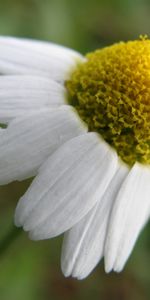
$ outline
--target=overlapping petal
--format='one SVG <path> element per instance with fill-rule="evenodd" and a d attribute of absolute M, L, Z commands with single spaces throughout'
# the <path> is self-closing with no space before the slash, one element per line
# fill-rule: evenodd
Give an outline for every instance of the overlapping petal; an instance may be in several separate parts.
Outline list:
<path fill-rule="evenodd" d="M 139 163 L 135 163 L 125 180 L 118 194 L 115 202 L 113 208 L 110 218 L 106 241 L 105 246 L 105 268 L 107 272 L 111 271 L 112 269 L 118 272 L 122 270 L 132 250 L 138 236 L 143 227 L 147 221 L 149 217 L 150 213 L 150 167 L 141 165 Z"/>
<path fill-rule="evenodd" d="M 17 208 L 15 220 L 17 225 L 22 225 L 26 231 L 30 231 L 30 235 L 32 239 L 43 239 L 52 237 L 60 234 L 70 228 L 85 216 L 103 194 L 117 169 L 118 165 L 117 155 L 94 133 L 89 133 L 75 138 L 71 140 L 58 149 L 46 162 L 40 169 L 39 174 L 33 182 L 29 189 L 20 201 Z"/>
<path fill-rule="evenodd" d="M 128 171 L 128 170 L 124 165 L 120 165 L 120 166 L 107 188 L 104 195 L 99 200 L 92 210 L 76 225 L 65 234 L 62 251 L 61 264 L 63 273 L 67 276 L 71 275 L 80 279 L 87 277 L 104 255 L 104 244 L 107 233 L 107 226 L 109 222 L 109 215 L 114 201 L 120 187 Z"/>
<path fill-rule="evenodd" d="M 0 123 L 8 123 L 12 118 L 16 117 L 36 111 L 42 108 L 47 108 L 61 105 L 65 104 L 66 92 L 64 86 L 50 79 L 38 76 L 22 75 L 23 76 L 13 75 L 8 75 L 4 76 L 0 76 Z"/>
<path fill-rule="evenodd" d="M 9 74 L 18 74 L 37 75 L 50 78 L 57 81 L 61 82 L 68 78 L 71 69 L 74 68 L 77 62 L 83 60 L 83 58 L 80 54 L 73 50 L 60 46 L 50 43 L 26 40 L 27 39 L 20 39 L 8 37 L 0 37 L 0 73 L 5 75 Z"/>
<path fill-rule="evenodd" d="M 85 133 L 87 129 L 74 112 L 70 106 L 62 106 L 61 108 L 49 110 L 49 109 L 39 111 L 35 113 L 29 113 L 28 116 L 14 119 L 7 128 L 0 131 L 0 184 L 5 184 L 14 180 L 20 180 L 35 175 L 40 165 L 61 145 L 68 140 L 75 136 Z"/>

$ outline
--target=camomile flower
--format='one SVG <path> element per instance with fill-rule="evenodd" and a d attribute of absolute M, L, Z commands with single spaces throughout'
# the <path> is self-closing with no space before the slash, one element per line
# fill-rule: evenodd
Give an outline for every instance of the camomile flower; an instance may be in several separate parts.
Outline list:
<path fill-rule="evenodd" d="M 121 272 L 133 248 L 139 234 L 149 218 L 150 209 L 150 41 L 146 37 L 133 41 L 119 43 L 96 51 L 85 56 L 64 47 L 49 43 L 15 38 L 1 37 L 0 44 L 0 184 L 6 184 L 14 180 L 22 180 L 32 176 L 36 176 L 30 187 L 18 203 L 15 214 L 15 226 L 22 226 L 33 240 L 49 239 L 65 232 L 61 260 L 62 271 L 67 276 L 71 276 L 81 279 L 87 277 L 104 256 L 106 272 L 114 271 Z"/>

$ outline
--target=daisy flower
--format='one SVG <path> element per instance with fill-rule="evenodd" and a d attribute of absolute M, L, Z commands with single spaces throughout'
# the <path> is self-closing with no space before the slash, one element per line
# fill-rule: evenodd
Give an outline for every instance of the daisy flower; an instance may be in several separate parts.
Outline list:
<path fill-rule="evenodd" d="M 22 226 L 33 240 L 49 239 L 65 232 L 62 250 L 61 263 L 63 273 L 67 276 L 71 276 L 81 279 L 87 277 L 104 256 L 106 272 L 114 271 L 121 272 L 132 250 L 140 232 L 148 220 L 150 212 L 150 46 L 150 40 L 143 38 L 133 41 L 123 42 L 101 49 L 89 54 L 84 57 L 75 51 L 51 43 L 6 37 L 0 37 L 0 44 L 0 184 L 6 184 L 14 180 L 22 180 L 31 176 L 35 177 L 30 187 L 18 203 L 15 214 L 15 226 Z"/>

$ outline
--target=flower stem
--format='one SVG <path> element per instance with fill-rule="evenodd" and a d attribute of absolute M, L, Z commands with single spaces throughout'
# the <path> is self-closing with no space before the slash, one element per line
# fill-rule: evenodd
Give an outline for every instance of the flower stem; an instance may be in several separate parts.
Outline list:
<path fill-rule="evenodd" d="M 22 231 L 21 229 L 14 226 L 12 226 L 12 227 L 5 237 L 1 240 L 0 241 L 0 255 L 2 255 L 6 252 L 9 247 L 15 240 L 20 234 Z"/>

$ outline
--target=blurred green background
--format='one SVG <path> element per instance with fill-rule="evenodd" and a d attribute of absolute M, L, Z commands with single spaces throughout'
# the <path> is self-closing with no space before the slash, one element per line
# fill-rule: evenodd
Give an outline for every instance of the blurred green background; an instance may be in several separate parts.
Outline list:
<path fill-rule="evenodd" d="M 50 299 L 55 300 L 81 299 L 122 300 L 143 300 L 150 299 L 150 241 L 149 239 L 150 225 L 145 228 L 140 237 L 125 269 L 120 275 L 114 274 L 106 275 L 103 270 L 103 263 L 100 264 L 92 274 L 85 281 L 79 281 L 71 279 L 67 279 L 62 276 L 59 264 L 62 238 L 56 238 L 48 241 L 38 242 L 31 242 L 23 231 L 19 231 L 15 236 L 11 236 L 11 230 L 13 222 L 13 215 L 16 204 L 19 198 L 27 188 L 30 182 L 29 180 L 24 182 L 11 184 L 0 188 L 0 229 L 1 227 L 0 239 L 4 241 L 0 248 L 0 300 L 46 300 Z M 87 52 L 99 47 L 121 40 L 135 39 L 141 34 L 148 34 L 150 37 L 150 0 L 144 0 L 65 0 L 0 0 L 0 34 L 5 35 L 13 35 L 48 40 L 71 47 L 83 53 Z M 4 239 L 10 233 L 9 239 Z"/>

